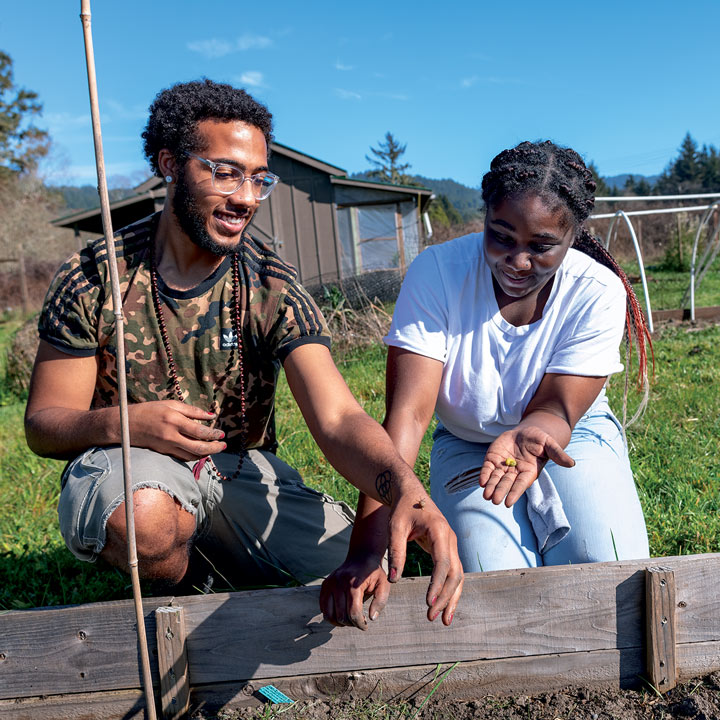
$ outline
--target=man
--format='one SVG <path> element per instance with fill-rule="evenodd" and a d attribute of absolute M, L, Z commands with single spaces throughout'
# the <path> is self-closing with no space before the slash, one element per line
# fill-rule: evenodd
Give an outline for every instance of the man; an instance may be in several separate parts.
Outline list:
<path fill-rule="evenodd" d="M 219 572 L 244 585 L 318 581 L 345 559 L 352 517 L 343 505 L 304 486 L 297 473 L 275 456 L 274 395 L 279 365 L 316 441 L 334 467 L 364 493 L 390 506 L 389 575 L 393 580 L 401 576 L 408 540 L 416 540 L 432 554 L 435 567 L 428 595 L 428 617 L 449 623 L 461 591 L 462 573 L 453 532 L 381 427 L 361 410 L 330 358 L 328 329 L 314 302 L 297 282 L 295 270 L 246 232 L 256 211 L 277 181 L 266 165 L 273 121 L 267 109 L 243 91 L 207 80 L 175 85 L 156 96 L 144 134 L 144 150 L 154 172 L 169 185 L 163 211 L 119 231 L 115 237 L 126 327 L 126 362 L 137 547 L 141 575 L 177 583 L 186 575 L 192 547 Z M 100 557 L 123 569 L 127 563 L 117 380 L 117 352 L 104 238 L 71 257 L 52 281 L 39 323 L 40 340 L 26 413 L 26 435 L 31 449 L 42 456 L 72 459 L 63 474 L 59 510 L 61 530 L 70 550 L 88 562 Z M 329 614 L 336 623 L 366 627 L 362 606 L 357 599 Z M 388 599 L 383 588 L 369 607 L 374 618 Z"/>

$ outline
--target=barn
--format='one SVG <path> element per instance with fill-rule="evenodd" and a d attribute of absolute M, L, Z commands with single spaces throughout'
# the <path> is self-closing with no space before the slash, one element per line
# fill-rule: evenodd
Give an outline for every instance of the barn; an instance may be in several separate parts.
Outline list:
<path fill-rule="evenodd" d="M 426 226 L 422 219 L 433 194 L 428 188 L 393 184 L 350 178 L 345 170 L 278 143 L 272 143 L 268 167 L 282 179 L 269 198 L 263 202 L 249 231 L 264 241 L 282 257 L 298 269 L 301 282 L 309 287 L 335 283 L 370 272 L 393 271 L 401 275 L 423 246 Z M 111 204 L 113 228 L 120 228 L 163 208 L 167 188 L 161 178 L 153 177 L 135 187 L 132 195 Z M 76 234 L 102 235 L 101 209 L 95 208 L 55 219 L 53 225 L 75 229 Z"/>

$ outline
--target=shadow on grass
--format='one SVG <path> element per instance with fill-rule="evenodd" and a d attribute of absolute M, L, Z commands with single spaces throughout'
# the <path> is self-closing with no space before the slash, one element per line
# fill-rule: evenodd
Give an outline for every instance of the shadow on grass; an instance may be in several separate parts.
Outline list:
<path fill-rule="evenodd" d="M 63 546 L 55 546 L 43 551 L 29 551 L 26 546 L 21 552 L 11 550 L 0 553 L 0 576 L 3 580 L 0 586 L 0 611 L 24 609 L 36 607 L 77 604 L 131 598 L 132 591 L 129 577 L 101 561 L 94 563 L 85 563 L 78 560 Z"/>

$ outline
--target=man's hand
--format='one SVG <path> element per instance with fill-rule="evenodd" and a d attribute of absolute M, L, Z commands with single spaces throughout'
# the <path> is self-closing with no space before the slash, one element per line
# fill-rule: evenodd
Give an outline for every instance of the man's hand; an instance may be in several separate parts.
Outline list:
<path fill-rule="evenodd" d="M 550 460 L 564 467 L 573 467 L 575 462 L 563 449 L 557 441 L 546 432 L 538 427 L 530 425 L 521 425 L 500 435 L 489 447 L 479 477 L 479 485 L 484 488 L 483 497 L 497 505 L 505 501 L 506 508 L 512 506 L 536 479 L 545 463 Z"/>
<path fill-rule="evenodd" d="M 147 448 L 166 455 L 170 455 L 184 461 L 191 461 L 223 451 L 227 446 L 222 441 L 225 433 L 218 429 L 208 427 L 203 423 L 215 420 L 215 414 L 203 409 L 174 400 L 161 400 L 128 405 L 128 413 L 131 445 Z"/>
<path fill-rule="evenodd" d="M 324 618 L 335 626 L 343 626 L 352 625 L 362 630 L 367 630 L 368 624 L 363 609 L 363 603 L 369 596 L 373 598 L 368 609 L 368 615 L 371 620 L 375 620 L 386 605 L 390 591 L 390 585 L 381 564 L 381 559 L 374 556 L 368 555 L 348 559 L 338 568 L 326 578 L 321 587 L 320 605 Z"/>
<path fill-rule="evenodd" d="M 408 542 L 414 540 L 433 558 L 433 572 L 426 597 L 428 620 L 432 621 L 441 613 L 443 624 L 450 625 L 463 587 L 463 572 L 458 554 L 456 537 L 443 515 L 418 482 L 417 497 L 402 493 L 392 507 L 388 525 L 389 535 L 389 565 L 388 578 L 391 583 L 400 579 L 404 567 Z"/>

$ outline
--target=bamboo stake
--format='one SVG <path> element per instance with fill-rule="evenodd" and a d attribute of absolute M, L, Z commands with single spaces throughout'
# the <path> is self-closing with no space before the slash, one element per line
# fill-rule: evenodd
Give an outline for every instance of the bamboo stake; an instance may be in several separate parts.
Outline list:
<path fill-rule="evenodd" d="M 155 700 L 153 693 L 146 633 L 140 587 L 135 532 L 130 460 L 130 444 L 125 366 L 125 350 L 122 306 L 113 232 L 105 172 L 91 26 L 90 0 L 81 0 L 81 19 L 83 27 L 93 132 L 103 229 L 106 240 L 108 263 L 110 273 L 117 342 L 117 367 L 119 404 L 121 431 L 128 555 L 128 562 L 132 583 L 143 684 L 149 720 L 156 720 Z"/>

